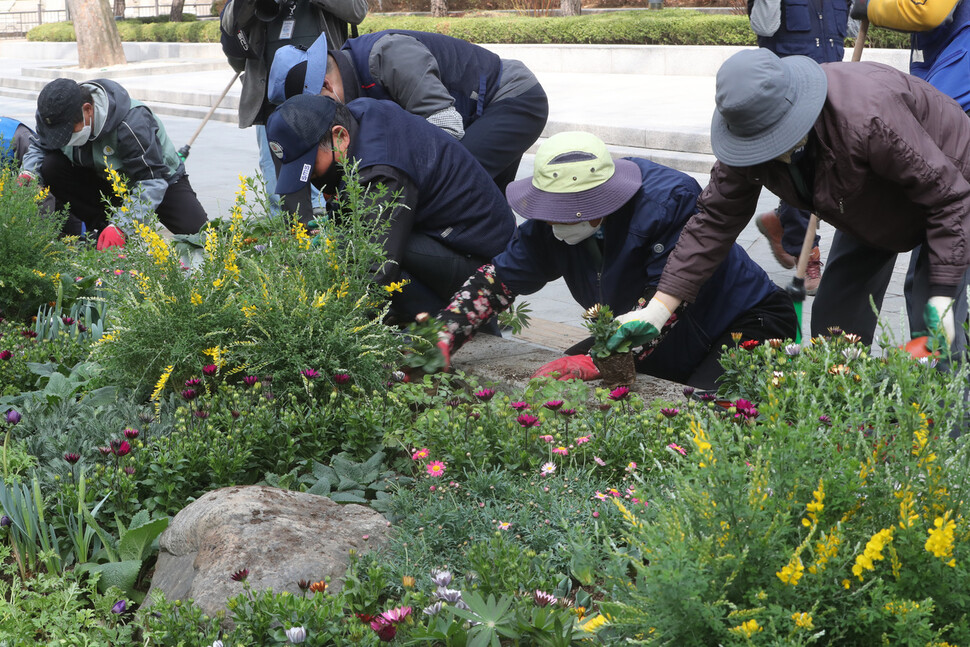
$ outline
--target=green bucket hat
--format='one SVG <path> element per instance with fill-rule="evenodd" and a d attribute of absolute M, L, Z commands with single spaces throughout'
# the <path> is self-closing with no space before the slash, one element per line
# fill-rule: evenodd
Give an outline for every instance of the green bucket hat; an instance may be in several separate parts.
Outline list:
<path fill-rule="evenodd" d="M 534 176 L 508 184 L 506 194 L 510 205 L 515 212 L 526 218 L 558 223 L 572 223 L 593 220 L 610 215 L 628 201 L 641 186 L 642 179 L 639 167 L 631 161 L 622 159 L 613 160 L 604 142 L 593 134 L 582 132 L 564 132 L 552 136 L 539 146 L 535 156 Z"/>

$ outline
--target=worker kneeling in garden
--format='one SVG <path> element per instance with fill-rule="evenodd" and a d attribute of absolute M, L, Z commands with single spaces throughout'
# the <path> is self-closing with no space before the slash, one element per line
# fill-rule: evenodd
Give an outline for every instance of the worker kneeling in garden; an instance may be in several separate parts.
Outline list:
<path fill-rule="evenodd" d="M 123 245 L 126 237 L 133 232 L 132 222 L 142 220 L 153 210 L 163 225 L 175 234 L 196 234 L 207 220 L 206 214 L 189 182 L 184 165 L 161 122 L 150 109 L 130 97 L 126 90 L 114 81 L 99 79 L 78 83 L 71 79 L 59 78 L 47 84 L 38 95 L 36 118 L 38 137 L 32 141 L 22 161 L 20 180 L 25 183 L 39 177 L 54 196 L 58 210 L 70 204 L 70 214 L 81 220 L 98 239 L 97 249 Z M 129 183 L 127 190 L 134 198 L 129 210 L 114 209 L 109 218 L 104 200 L 120 206 L 121 200 L 105 172 L 111 168 Z"/>
<path fill-rule="evenodd" d="M 461 144 L 438 128 L 393 103 L 364 98 L 343 105 L 328 96 L 298 95 L 284 102 L 268 119 L 267 131 L 271 149 L 281 162 L 276 191 L 284 195 L 302 190 L 309 182 L 327 194 L 335 194 L 333 216 L 339 217 L 346 164 L 357 163 L 359 181 L 363 187 L 386 187 L 385 200 L 396 194 L 394 211 L 372 208 L 370 216 L 390 220 L 381 240 L 387 261 L 376 272 L 375 280 L 384 286 L 406 280 L 403 290 L 392 297 L 392 313 L 396 321 L 412 320 L 418 313 L 439 310 L 472 271 L 503 249 L 515 230 L 515 221 L 508 204 L 490 177 Z"/>
<path fill-rule="evenodd" d="M 445 338 L 449 353 L 467 341 L 486 318 L 509 307 L 516 296 L 533 293 L 562 276 L 575 300 L 585 308 L 604 303 L 615 312 L 625 312 L 650 299 L 683 226 L 695 212 L 700 186 L 688 175 L 641 158 L 612 159 L 603 141 L 588 133 L 572 132 L 553 135 L 537 149 L 533 177 L 510 183 L 506 194 L 514 211 L 526 218 L 505 250 L 471 276 L 446 309 L 436 316 L 445 323 Z M 794 337 L 797 323 L 791 300 L 738 245 L 732 245 L 719 268 L 701 289 L 694 303 L 669 314 L 659 326 L 659 331 L 637 356 L 637 371 L 711 390 L 722 370 L 718 360 L 723 345 L 732 343 L 731 333 L 740 333 L 743 340 Z M 575 355 L 548 364 L 539 372 L 591 380 L 598 375 L 588 355 Z M 636 348 L 648 340 L 629 325 L 610 342 L 615 346 L 628 338 Z M 584 353 L 593 345 L 590 339 L 566 351 L 570 354 Z"/>
<path fill-rule="evenodd" d="M 694 301 L 700 295 L 754 212 L 763 186 L 793 205 L 810 210 L 867 247 L 831 265 L 823 275 L 812 313 L 812 335 L 825 334 L 830 325 L 858 335 L 871 344 L 877 320 L 869 299 L 880 307 L 890 280 L 896 254 L 925 243 L 929 249 L 927 322 L 937 349 L 946 352 L 955 337 L 953 305 L 964 274 L 970 263 L 970 121 L 959 104 L 922 80 L 881 64 L 862 62 L 823 64 L 798 55 L 780 58 L 765 49 L 737 52 L 722 65 L 716 80 L 716 106 L 711 133 L 712 148 L 718 160 L 712 170 L 710 183 L 699 199 L 700 209 L 684 230 L 660 281 L 658 293 L 638 318 L 656 329 L 682 301 Z M 845 256 L 836 237 L 829 258 Z"/>
<path fill-rule="evenodd" d="M 447 132 L 462 143 L 495 181 L 501 191 L 515 178 L 522 155 L 540 136 L 548 116 L 548 97 L 533 73 L 520 61 L 504 59 L 484 48 L 461 39 L 420 31 L 384 30 L 349 39 L 340 50 L 327 51 L 326 35 L 321 35 L 307 51 L 292 46 L 284 47 L 276 53 L 270 73 L 268 92 L 270 101 L 277 103 L 297 94 L 324 94 L 346 103 L 360 97 L 390 100 Z"/>

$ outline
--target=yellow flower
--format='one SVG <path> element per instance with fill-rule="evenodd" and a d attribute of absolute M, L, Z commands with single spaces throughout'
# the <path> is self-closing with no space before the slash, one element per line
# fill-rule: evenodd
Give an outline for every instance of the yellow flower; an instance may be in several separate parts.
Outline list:
<path fill-rule="evenodd" d="M 797 628 L 812 630 L 813 626 L 812 616 L 806 612 L 798 613 L 796 612 L 791 616 Z"/>
<path fill-rule="evenodd" d="M 150 401 L 156 401 L 156 413 L 160 408 L 161 402 L 159 398 L 163 391 L 174 369 L 174 365 L 168 365 L 157 382 L 154 390 L 150 397 Z"/>
<path fill-rule="evenodd" d="M 203 302 L 202 296 L 197 292 L 193 292 L 191 295 L 190 301 L 192 305 L 201 305 Z"/>
<path fill-rule="evenodd" d="M 837 555 L 842 540 L 838 534 L 838 526 L 832 528 L 828 534 L 823 533 L 822 538 L 816 543 L 815 547 L 816 561 L 808 569 L 810 573 L 815 574 L 824 570 L 828 561 Z"/>
<path fill-rule="evenodd" d="M 954 520 L 950 518 L 950 511 L 947 511 L 943 517 L 937 517 L 934 521 L 934 528 L 928 531 L 929 536 L 925 543 L 924 548 L 938 558 L 944 561 L 948 566 L 955 567 L 955 560 L 951 559 L 948 563 L 946 559 L 952 557 L 954 538 L 954 533 L 956 524 Z"/>
<path fill-rule="evenodd" d="M 753 618 L 744 622 L 740 625 L 728 630 L 738 635 L 742 635 L 747 638 L 751 638 L 756 633 L 763 631 L 763 627 L 760 627 L 756 619 Z"/>
<path fill-rule="evenodd" d="M 406 279 L 401 281 L 396 282 L 392 282 L 390 285 L 384 286 L 384 290 L 389 294 L 393 294 L 396 292 L 402 292 L 404 286 L 406 286 L 410 281 Z"/>
<path fill-rule="evenodd" d="M 168 245 L 160 235 L 153 228 L 138 222 L 134 222 L 133 226 L 136 232 L 139 236 L 148 246 L 147 252 L 157 266 L 163 266 L 168 263 L 170 256 L 170 249 Z"/>
<path fill-rule="evenodd" d="M 597 614 L 597 615 L 579 626 L 581 630 L 587 633 L 593 633 L 608 622 L 606 617 L 601 614 Z"/>
<path fill-rule="evenodd" d="M 794 554 L 788 564 L 775 574 L 784 583 L 792 586 L 796 586 L 803 575 L 805 569 L 799 555 Z"/>
<path fill-rule="evenodd" d="M 802 525 L 809 527 L 818 523 L 818 519 L 817 515 L 825 508 L 823 503 L 825 496 L 824 491 L 823 482 L 820 478 L 818 488 L 813 493 L 813 501 L 806 504 L 807 515 L 808 519 L 802 519 Z"/>
<path fill-rule="evenodd" d="M 848 590 L 851 586 L 851 583 L 849 579 L 843 579 L 841 583 L 844 588 Z"/>
<path fill-rule="evenodd" d="M 694 418 L 690 418 L 689 426 L 693 434 L 692 440 L 697 448 L 699 454 L 704 460 L 699 463 L 699 467 L 705 467 L 716 464 L 716 460 L 713 455 L 711 443 L 707 441 L 706 433 L 704 431 Z"/>
<path fill-rule="evenodd" d="M 886 544 L 892 541 L 892 527 L 878 531 L 867 543 L 864 552 L 856 557 L 855 562 L 852 568 L 852 573 L 862 581 L 863 579 L 862 574 L 865 569 L 871 571 L 875 569 L 874 561 L 879 561 L 884 559 L 882 552 Z"/>

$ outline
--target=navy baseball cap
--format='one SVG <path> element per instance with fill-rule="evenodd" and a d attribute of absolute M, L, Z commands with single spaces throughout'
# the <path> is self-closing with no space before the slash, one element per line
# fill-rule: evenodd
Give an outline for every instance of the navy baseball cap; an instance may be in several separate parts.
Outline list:
<path fill-rule="evenodd" d="M 36 117 L 37 131 L 41 147 L 47 149 L 57 149 L 66 146 L 73 134 L 75 124 L 84 120 L 82 108 L 83 101 L 80 87 L 76 81 L 66 78 L 57 78 L 46 85 L 38 95 Z"/>
<path fill-rule="evenodd" d="M 291 91 L 288 95 L 287 77 L 293 69 L 299 65 L 304 72 L 302 80 L 302 93 L 306 94 L 319 95 L 324 85 L 327 63 L 327 39 L 325 31 L 314 42 L 308 49 L 290 45 L 282 47 L 276 52 L 271 66 L 267 92 L 268 99 L 275 104 L 281 104 L 295 94 Z"/>
<path fill-rule="evenodd" d="M 271 151 L 282 163 L 277 180 L 276 193 L 282 195 L 294 193 L 302 189 L 309 180 L 313 170 L 320 140 L 331 130 L 337 104 L 331 97 L 305 94 L 288 99 L 269 116 L 266 126 L 267 136 Z"/>

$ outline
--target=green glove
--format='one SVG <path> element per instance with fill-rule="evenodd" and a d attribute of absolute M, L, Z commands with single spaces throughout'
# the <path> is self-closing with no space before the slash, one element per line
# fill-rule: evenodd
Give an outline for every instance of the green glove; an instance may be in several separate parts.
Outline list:
<path fill-rule="evenodd" d="M 611 336 L 607 342 L 607 349 L 614 353 L 624 342 L 629 342 L 629 348 L 635 348 L 641 346 L 654 339 L 659 335 L 659 331 L 654 324 L 643 321 L 635 320 L 621 325 L 617 331 Z"/>

